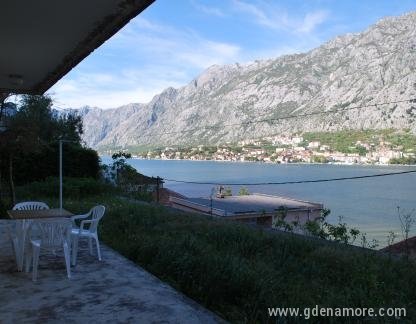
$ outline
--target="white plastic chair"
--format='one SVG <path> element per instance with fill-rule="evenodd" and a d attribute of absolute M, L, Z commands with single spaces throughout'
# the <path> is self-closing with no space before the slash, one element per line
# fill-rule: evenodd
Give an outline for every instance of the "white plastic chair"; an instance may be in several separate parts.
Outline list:
<path fill-rule="evenodd" d="M 24 254 L 26 237 L 32 223 L 32 220 L 26 219 L 16 221 L 16 225 L 14 228 L 14 233 L 10 232 L 10 237 L 12 241 L 15 253 L 18 270 L 22 272 L 23 266 Z M 13 210 L 36 210 L 49 209 L 49 207 L 46 203 L 42 202 L 34 201 L 28 201 L 16 204 L 13 208 Z"/>
<path fill-rule="evenodd" d="M 105 210 L 105 206 L 99 205 L 92 208 L 87 214 L 83 215 L 79 215 L 71 217 L 73 224 L 72 233 L 73 237 L 72 256 L 72 264 L 76 266 L 76 262 L 78 250 L 78 242 L 80 237 L 84 237 L 88 238 L 89 244 L 89 251 L 92 256 L 92 239 L 94 239 L 96 243 L 98 259 L 101 261 L 101 256 L 100 247 L 97 230 L 99 221 L 104 216 Z M 81 222 L 79 227 L 76 226 L 75 220 L 79 220 L 83 219 Z M 89 224 L 89 228 L 84 227 L 87 224 Z"/>
<path fill-rule="evenodd" d="M 63 249 L 67 273 L 67 277 L 71 279 L 70 264 L 70 255 L 71 233 L 72 227 L 70 219 L 55 218 L 57 219 L 39 220 L 34 221 L 33 225 L 38 228 L 40 235 L 40 239 L 31 240 L 31 244 L 33 255 L 29 253 L 26 254 L 26 265 L 29 265 L 31 257 L 33 257 L 32 281 L 37 281 L 38 266 L 40 251 L 43 250 L 51 253 L 55 255 L 55 252 L 60 249 Z"/>
<path fill-rule="evenodd" d="M 26 202 L 22 202 L 17 204 L 13 207 L 13 210 L 36 210 L 49 209 L 49 207 L 46 203 L 34 201 L 30 201 Z"/>

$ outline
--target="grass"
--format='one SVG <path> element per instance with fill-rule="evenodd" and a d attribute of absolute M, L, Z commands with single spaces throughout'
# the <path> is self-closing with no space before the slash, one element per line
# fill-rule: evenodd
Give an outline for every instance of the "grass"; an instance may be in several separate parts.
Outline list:
<path fill-rule="evenodd" d="M 187 214 L 160 207 L 138 203 L 111 195 L 102 194 L 97 196 L 87 194 L 81 199 L 65 199 L 65 208 L 77 213 L 85 212 L 95 204 L 105 204 L 107 210 L 100 226 L 101 240 L 161 279 L 231 322 L 261 323 L 276 322 L 274 318 L 269 318 L 267 308 L 272 307 L 355 307 L 406 307 L 409 323 L 416 318 L 416 295 L 415 264 L 347 246 L 302 238 L 298 236 L 272 233 L 225 221 L 197 215 Z M 45 201 L 56 207 L 56 200 L 38 196 L 32 191 L 30 196 L 23 197 Z M 31 191 L 25 190 L 25 195 Z"/>

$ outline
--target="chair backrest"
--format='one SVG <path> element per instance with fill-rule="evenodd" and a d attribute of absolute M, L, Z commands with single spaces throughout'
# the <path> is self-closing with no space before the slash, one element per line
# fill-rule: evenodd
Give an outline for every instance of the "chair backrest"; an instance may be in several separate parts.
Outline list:
<path fill-rule="evenodd" d="M 17 204 L 13 207 L 13 210 L 36 210 L 49 209 L 49 206 L 46 204 L 42 202 L 30 201 L 26 202 L 22 202 Z"/>
<path fill-rule="evenodd" d="M 91 220 L 93 221 L 90 226 L 89 229 L 90 232 L 96 232 L 98 227 L 98 224 L 100 220 L 104 215 L 105 211 L 105 206 L 101 205 L 99 205 L 92 208 L 89 213 L 91 216 Z"/>
<path fill-rule="evenodd" d="M 53 248 L 62 247 L 63 242 L 70 244 L 72 225 L 71 220 L 67 218 L 56 218 L 52 219 L 37 220 L 33 222 L 33 226 L 36 226 L 39 230 L 41 242 L 41 248 Z"/>

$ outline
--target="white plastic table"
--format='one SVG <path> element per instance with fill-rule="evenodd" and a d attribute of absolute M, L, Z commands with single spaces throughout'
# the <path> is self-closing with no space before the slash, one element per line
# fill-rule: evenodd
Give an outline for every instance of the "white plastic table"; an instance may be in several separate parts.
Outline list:
<path fill-rule="evenodd" d="M 64 209 L 57 209 L 28 210 L 8 210 L 7 212 L 10 218 L 16 221 L 16 236 L 17 240 L 16 253 L 16 259 L 18 271 L 23 271 L 23 266 L 24 254 L 25 242 L 28 230 L 33 222 L 37 219 L 68 217 L 67 218 L 74 216 L 74 214 Z"/>

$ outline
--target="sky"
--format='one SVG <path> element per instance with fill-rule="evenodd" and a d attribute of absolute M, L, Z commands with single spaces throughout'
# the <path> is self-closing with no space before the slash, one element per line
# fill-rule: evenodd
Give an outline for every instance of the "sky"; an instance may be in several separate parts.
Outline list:
<path fill-rule="evenodd" d="M 130 103 L 148 103 L 156 94 L 171 86 L 176 88 L 186 85 L 213 64 L 223 64 L 244 63 L 260 59 L 275 58 L 282 55 L 305 52 L 339 35 L 361 32 L 385 16 L 395 16 L 416 10 L 416 0 L 235 0 L 157 0 L 152 5 L 131 21 L 121 30 L 85 59 L 49 90 L 57 108 L 77 108 L 87 106 L 105 108 L 114 108 Z"/>

